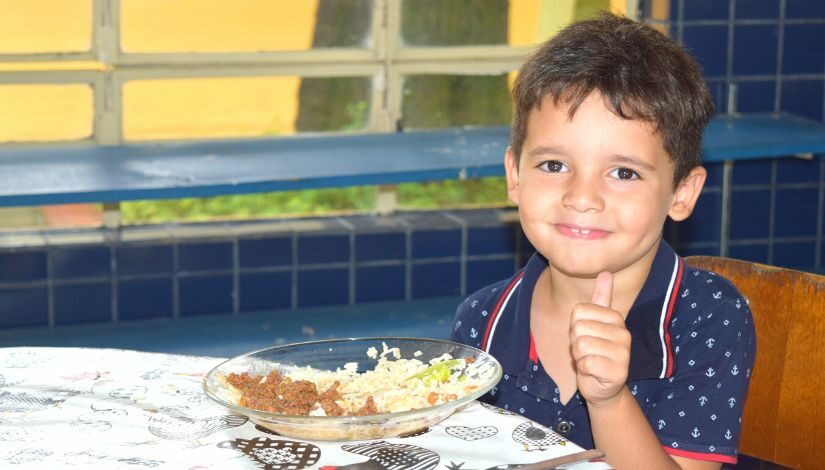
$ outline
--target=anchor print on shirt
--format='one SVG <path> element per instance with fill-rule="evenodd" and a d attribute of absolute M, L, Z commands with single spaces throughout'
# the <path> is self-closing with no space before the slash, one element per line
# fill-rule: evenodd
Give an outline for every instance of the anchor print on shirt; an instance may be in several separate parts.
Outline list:
<path fill-rule="evenodd" d="M 375 441 L 361 444 L 347 445 L 341 446 L 342 450 L 358 455 L 369 457 L 368 461 L 340 466 L 323 466 L 320 470 L 432 470 L 436 468 L 440 460 L 439 455 L 431 450 L 414 445 L 404 444 L 395 444 L 384 441 Z"/>
<path fill-rule="evenodd" d="M 231 441 L 224 441 L 217 444 L 218 448 L 233 449 L 245 454 L 257 464 L 262 470 L 300 470 L 310 467 L 319 461 L 321 454 L 321 449 L 311 443 L 282 440 L 273 440 L 266 437 L 258 437 L 251 439 L 245 439 L 237 438 Z"/>

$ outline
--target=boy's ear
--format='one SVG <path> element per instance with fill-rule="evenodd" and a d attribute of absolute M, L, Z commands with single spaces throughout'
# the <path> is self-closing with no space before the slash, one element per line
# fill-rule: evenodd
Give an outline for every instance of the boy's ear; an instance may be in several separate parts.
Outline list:
<path fill-rule="evenodd" d="M 705 168 L 701 166 L 697 166 L 680 182 L 675 191 L 668 215 L 675 221 L 682 221 L 689 217 L 694 208 L 707 176 L 707 172 Z"/>
<path fill-rule="evenodd" d="M 512 203 L 518 205 L 519 181 L 518 166 L 518 162 L 512 149 L 509 145 L 506 150 L 504 162 L 506 174 L 508 197 Z"/>

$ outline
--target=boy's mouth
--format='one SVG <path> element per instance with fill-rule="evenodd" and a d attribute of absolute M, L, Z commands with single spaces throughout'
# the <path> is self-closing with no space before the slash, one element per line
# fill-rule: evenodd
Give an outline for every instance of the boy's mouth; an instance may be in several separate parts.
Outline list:
<path fill-rule="evenodd" d="M 562 235 L 566 237 L 584 240 L 596 240 L 605 238 L 610 232 L 590 227 L 585 227 L 563 224 L 556 224 L 556 228 Z"/>

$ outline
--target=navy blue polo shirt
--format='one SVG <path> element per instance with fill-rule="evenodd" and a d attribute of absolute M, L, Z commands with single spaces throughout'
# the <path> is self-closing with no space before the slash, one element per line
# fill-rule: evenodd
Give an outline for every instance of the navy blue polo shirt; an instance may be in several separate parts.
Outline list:
<path fill-rule="evenodd" d="M 628 386 L 666 451 L 671 454 L 690 458 L 732 463 L 736 461 L 742 410 L 755 354 L 755 336 L 751 314 L 745 299 L 728 280 L 713 273 L 690 267 L 663 241 L 660 246 L 647 279 L 625 319 L 632 338 Z M 504 370 L 503 378 L 481 401 L 516 412 L 553 429 L 585 449 L 594 447 L 586 402 L 577 393 L 565 404 L 561 403 L 557 386 L 538 360 L 530 330 L 530 313 L 533 290 L 539 276 L 548 265 L 544 257 L 535 253 L 525 267 L 512 277 L 477 291 L 459 305 L 450 338 L 489 352 L 500 361 Z"/>

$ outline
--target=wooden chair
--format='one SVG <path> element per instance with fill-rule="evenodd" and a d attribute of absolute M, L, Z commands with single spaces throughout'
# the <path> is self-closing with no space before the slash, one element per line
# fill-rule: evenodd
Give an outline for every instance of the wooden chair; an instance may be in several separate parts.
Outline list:
<path fill-rule="evenodd" d="M 757 341 L 756 358 L 742 420 L 743 428 L 739 448 L 741 453 L 792 468 L 803 469 L 825 469 L 825 276 L 738 260 L 706 256 L 686 257 L 687 265 L 715 272 L 731 280 L 748 300 L 754 318 Z"/>

